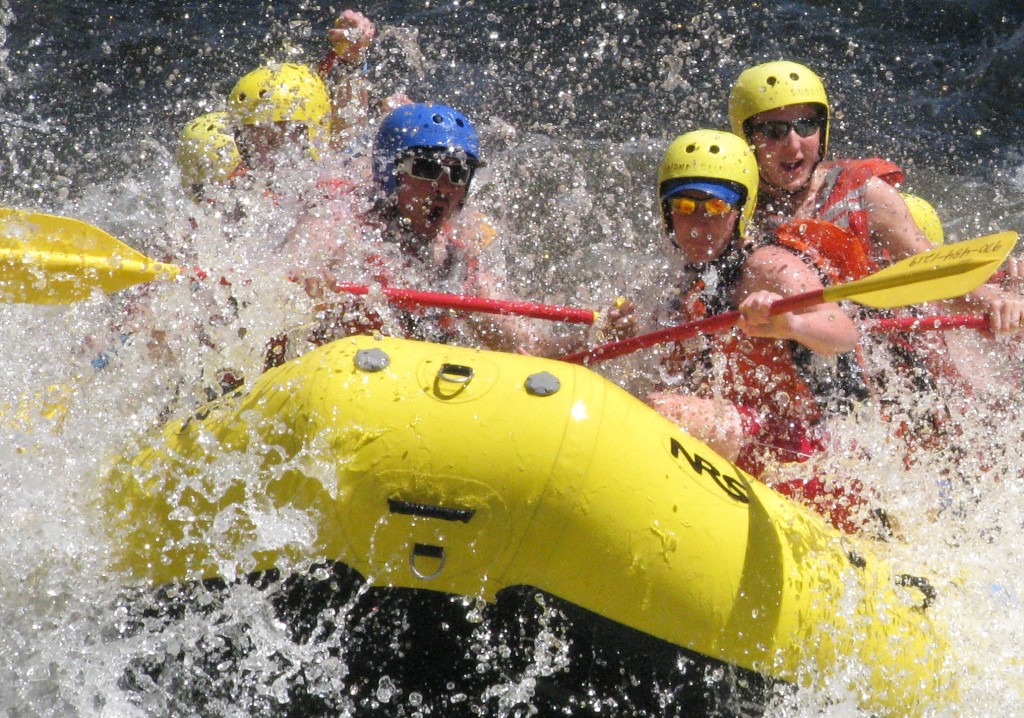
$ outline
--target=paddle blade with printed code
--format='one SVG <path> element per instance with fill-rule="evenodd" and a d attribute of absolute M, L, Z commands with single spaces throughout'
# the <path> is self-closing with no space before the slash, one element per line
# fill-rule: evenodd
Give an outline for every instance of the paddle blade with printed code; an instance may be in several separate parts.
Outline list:
<path fill-rule="evenodd" d="M 905 259 L 889 267 L 859 280 L 826 288 L 823 295 L 825 301 L 837 301 L 849 298 L 860 304 L 876 308 L 892 308 L 962 296 L 981 286 L 1000 266 L 1013 248 L 1018 238 L 1017 232 L 1008 231 L 943 246 Z"/>

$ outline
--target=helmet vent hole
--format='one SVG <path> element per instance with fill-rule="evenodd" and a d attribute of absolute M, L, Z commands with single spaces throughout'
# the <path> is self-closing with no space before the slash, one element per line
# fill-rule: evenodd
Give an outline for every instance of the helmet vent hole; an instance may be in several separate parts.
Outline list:
<path fill-rule="evenodd" d="M 709 152 L 713 154 L 718 154 L 720 151 L 720 146 L 716 145 L 711 145 L 709 148 Z"/>
<path fill-rule="evenodd" d="M 443 117 L 439 114 L 434 114 L 431 119 L 436 124 L 442 124 L 443 122 Z"/>
<path fill-rule="evenodd" d="M 456 119 L 456 125 L 460 127 L 464 127 L 464 122 L 460 119 Z"/>
<path fill-rule="evenodd" d="M 685 151 L 688 153 L 692 153 L 696 151 L 696 149 L 697 149 L 695 144 L 691 144 L 687 146 Z"/>
<path fill-rule="evenodd" d="M 770 86 L 773 86 L 777 84 L 778 80 L 775 76 L 771 76 L 766 79 L 766 84 Z"/>
<path fill-rule="evenodd" d="M 794 73 L 790 73 L 790 78 L 791 80 L 796 81 L 800 79 L 798 73 L 792 72 Z"/>

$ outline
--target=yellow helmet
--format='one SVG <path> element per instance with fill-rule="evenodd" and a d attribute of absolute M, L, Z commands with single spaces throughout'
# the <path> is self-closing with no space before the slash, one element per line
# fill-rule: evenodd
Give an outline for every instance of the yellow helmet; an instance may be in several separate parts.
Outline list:
<path fill-rule="evenodd" d="M 307 125 L 309 141 L 313 142 L 322 131 L 327 138 L 330 123 L 331 105 L 330 95 L 323 81 L 308 66 L 292 63 L 268 64 L 241 77 L 230 92 L 228 103 L 229 111 L 238 125 L 250 125 L 273 122 L 297 122 Z"/>
<path fill-rule="evenodd" d="M 825 157 L 828 145 L 830 121 L 830 109 L 827 94 L 819 77 L 806 66 L 791 61 L 773 61 L 750 68 L 741 73 L 731 90 L 729 100 L 729 114 L 732 131 L 739 136 L 749 140 L 744 124 L 752 117 L 763 112 L 789 106 L 808 103 L 818 105 L 823 113 L 825 123 L 821 141 L 821 158 Z"/>
<path fill-rule="evenodd" d="M 927 201 L 917 196 L 905 193 L 901 193 L 913 219 L 933 246 L 944 245 L 944 232 L 941 221 L 934 207 Z"/>
<path fill-rule="evenodd" d="M 695 130 L 677 137 L 667 149 L 661 164 L 658 177 L 658 192 L 665 228 L 669 228 L 669 217 L 666 200 L 685 187 L 701 180 L 716 182 L 725 181 L 735 186 L 740 196 L 739 200 L 741 211 L 737 232 L 742 235 L 750 221 L 756 208 L 759 177 L 756 159 L 748 144 L 742 139 L 733 134 L 714 130 Z"/>
<path fill-rule="evenodd" d="M 230 125 L 228 113 L 220 111 L 204 114 L 189 122 L 180 133 L 176 156 L 181 172 L 181 184 L 187 191 L 194 191 L 195 186 L 226 180 L 239 164 L 241 160 Z"/>

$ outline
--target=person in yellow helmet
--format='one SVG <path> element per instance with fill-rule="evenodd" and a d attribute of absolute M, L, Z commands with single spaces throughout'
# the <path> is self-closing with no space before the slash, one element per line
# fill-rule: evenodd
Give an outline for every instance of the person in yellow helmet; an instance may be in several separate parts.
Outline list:
<path fill-rule="evenodd" d="M 941 220 L 933 205 L 923 198 L 904 192 L 900 193 L 905 202 L 912 217 L 932 246 L 940 246 L 944 244 L 945 238 L 944 231 Z"/>
<path fill-rule="evenodd" d="M 191 191 L 208 182 L 220 182 L 255 168 L 272 169 L 276 154 L 286 147 L 307 148 L 310 156 L 317 159 L 336 134 L 351 128 L 365 126 L 369 120 L 369 89 L 365 79 L 369 52 L 376 34 L 376 27 L 365 15 L 353 10 L 344 10 L 327 33 L 331 49 L 315 69 L 296 63 L 269 63 L 248 73 L 238 80 L 229 95 L 226 112 L 208 113 L 186 125 L 179 142 L 179 160 L 185 185 Z M 397 93 L 379 103 L 384 112 L 411 101 L 405 94 Z"/>
<path fill-rule="evenodd" d="M 318 75 L 305 65 L 293 63 L 270 63 L 248 73 L 239 79 L 229 93 L 227 111 L 235 127 L 234 135 L 244 170 L 273 171 L 281 153 L 287 148 L 300 148 L 316 159 L 330 137 L 331 100 L 326 86 Z"/>
<path fill-rule="evenodd" d="M 742 315 L 738 329 L 727 335 L 678 343 L 666 358 L 660 375 L 669 378 L 665 385 L 646 399 L 655 409 L 757 476 L 774 462 L 802 460 L 825 445 L 819 422 L 824 416 L 868 396 L 852 351 L 861 337 L 853 320 L 835 303 L 823 303 L 804 311 L 771 316 L 768 309 L 777 299 L 823 286 L 818 270 L 808 258 L 781 242 L 755 238 L 749 228 L 758 197 L 758 172 L 755 157 L 745 142 L 731 133 L 698 129 L 680 136 L 669 145 L 659 169 L 658 197 L 672 278 L 671 288 L 658 302 L 655 323 L 670 326 L 737 308 Z"/>
<path fill-rule="evenodd" d="M 235 143 L 234 134 L 228 114 L 222 110 L 203 114 L 189 122 L 181 131 L 176 152 L 176 157 L 181 173 L 181 186 L 195 199 L 202 199 L 207 184 L 223 182 L 232 174 L 241 162 L 241 156 Z"/>
<path fill-rule="evenodd" d="M 931 244 L 914 220 L 905 200 L 894 186 L 883 180 L 867 161 L 826 161 L 832 113 L 822 80 L 806 66 L 790 61 L 773 61 L 743 70 L 729 93 L 729 114 L 732 131 L 753 145 L 760 174 L 760 193 L 757 222 L 768 229 L 793 218 L 818 218 L 848 229 L 858 237 L 874 268 L 931 249 Z M 1024 298 L 984 286 L 967 296 L 967 303 L 984 309 L 990 317 L 990 328 L 995 334 L 1020 332 L 1024 327 Z"/>

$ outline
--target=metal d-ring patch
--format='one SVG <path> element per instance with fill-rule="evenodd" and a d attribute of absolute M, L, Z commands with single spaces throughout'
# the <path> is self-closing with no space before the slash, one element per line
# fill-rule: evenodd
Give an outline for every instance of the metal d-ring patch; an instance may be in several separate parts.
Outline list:
<path fill-rule="evenodd" d="M 472 367 L 457 364 L 443 363 L 438 371 L 438 379 L 451 383 L 460 384 L 467 384 L 472 380 L 474 373 Z"/>
<path fill-rule="evenodd" d="M 473 379 L 474 373 L 472 367 L 458 364 L 444 363 L 439 367 L 435 380 L 435 390 L 440 398 L 451 399 L 461 394 Z"/>
<path fill-rule="evenodd" d="M 446 559 L 444 548 L 440 546 L 416 543 L 411 550 L 409 560 L 410 569 L 415 576 L 420 579 L 426 581 L 432 580 L 440 574 L 444 567 Z M 437 568 L 432 573 L 427 573 L 421 570 L 417 564 L 417 559 L 421 557 L 433 559 L 439 561 Z"/>
<path fill-rule="evenodd" d="M 354 361 L 357 367 L 367 372 L 378 372 L 388 367 L 390 363 L 390 359 L 389 355 L 379 348 L 357 350 Z"/>

